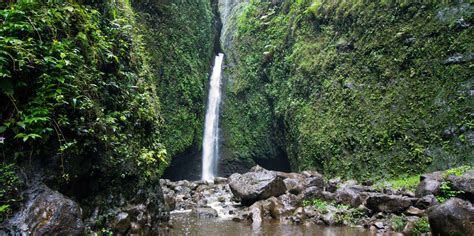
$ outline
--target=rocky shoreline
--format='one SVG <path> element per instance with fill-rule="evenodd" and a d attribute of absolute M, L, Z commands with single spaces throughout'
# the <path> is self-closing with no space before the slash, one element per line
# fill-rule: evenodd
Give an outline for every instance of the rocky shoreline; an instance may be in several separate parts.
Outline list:
<path fill-rule="evenodd" d="M 344 225 L 367 228 L 374 233 L 400 233 L 404 235 L 421 234 L 430 235 L 429 230 L 434 235 L 474 235 L 473 217 L 474 211 L 472 204 L 474 189 L 474 170 L 464 170 L 458 173 L 436 172 L 422 175 L 415 192 L 404 189 L 376 188 L 370 182 L 360 183 L 354 180 L 326 179 L 316 171 L 305 171 L 301 173 L 286 173 L 267 170 L 255 165 L 249 172 L 242 174 L 234 174 L 227 178 L 218 177 L 212 182 L 183 180 L 175 182 L 164 179 L 160 181 L 165 198 L 165 202 L 171 211 L 189 211 L 199 218 L 210 218 L 221 217 L 239 221 L 248 221 L 258 225 L 267 220 L 277 220 L 284 224 L 303 224 Z M 446 191 L 446 185 L 453 189 Z"/>

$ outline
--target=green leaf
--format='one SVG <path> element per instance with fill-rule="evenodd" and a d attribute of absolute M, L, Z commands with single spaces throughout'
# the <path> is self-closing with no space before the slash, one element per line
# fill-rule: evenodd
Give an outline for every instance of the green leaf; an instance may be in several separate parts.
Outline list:
<path fill-rule="evenodd" d="M 5 132 L 7 129 L 8 128 L 4 126 L 0 126 L 0 134 Z"/>

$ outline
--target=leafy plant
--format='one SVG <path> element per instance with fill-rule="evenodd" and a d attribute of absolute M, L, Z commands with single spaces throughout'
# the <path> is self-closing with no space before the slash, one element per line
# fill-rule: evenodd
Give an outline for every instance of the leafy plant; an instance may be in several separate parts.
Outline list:
<path fill-rule="evenodd" d="M 400 216 L 396 215 L 391 218 L 391 226 L 395 233 L 396 232 L 402 232 L 405 226 L 407 221 L 405 217 L 404 216 Z"/>
<path fill-rule="evenodd" d="M 442 183 L 441 181 L 440 192 L 436 197 L 436 198 L 439 203 L 443 203 L 444 202 L 450 198 L 458 196 L 464 194 L 464 191 L 456 190 L 455 191 L 452 187 L 452 184 L 448 181 L 443 181 Z"/>
<path fill-rule="evenodd" d="M 8 218 L 11 214 L 13 209 L 17 207 L 18 202 L 20 198 L 19 192 L 21 187 L 21 182 L 14 170 L 14 165 L 12 164 L 0 163 L 0 222 Z"/>
<path fill-rule="evenodd" d="M 423 234 L 426 233 L 430 232 L 430 227 L 429 222 L 427 217 L 422 217 L 422 218 L 415 222 L 413 231 L 413 235 L 418 236 Z"/>

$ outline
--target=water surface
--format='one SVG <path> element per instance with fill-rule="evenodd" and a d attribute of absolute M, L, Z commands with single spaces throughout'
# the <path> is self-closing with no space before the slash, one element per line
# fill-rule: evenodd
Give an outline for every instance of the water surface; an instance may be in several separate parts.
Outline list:
<path fill-rule="evenodd" d="M 235 236 L 245 236 L 249 235 L 264 236 L 308 236 L 312 235 L 331 236 L 364 236 L 369 235 L 368 231 L 364 228 L 344 227 L 331 227 L 312 224 L 306 225 L 299 225 L 281 224 L 277 222 L 265 222 L 260 225 L 252 225 L 251 223 L 243 222 L 235 222 L 231 220 L 227 220 L 218 218 L 210 219 L 199 219 L 190 215 L 189 213 L 172 213 L 170 222 L 173 228 L 170 231 L 170 235 L 175 235 L 212 236 L 216 235 Z"/>

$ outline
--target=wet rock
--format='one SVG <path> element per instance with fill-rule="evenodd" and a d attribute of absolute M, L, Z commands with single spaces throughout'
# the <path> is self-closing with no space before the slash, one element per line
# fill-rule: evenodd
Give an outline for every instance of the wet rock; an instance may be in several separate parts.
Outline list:
<path fill-rule="evenodd" d="M 422 197 L 428 195 L 436 195 L 439 193 L 441 185 L 441 182 L 437 180 L 433 179 L 425 178 L 427 179 L 422 180 L 417 187 L 415 194 L 418 197 Z"/>
<path fill-rule="evenodd" d="M 410 206 L 405 212 L 406 215 L 411 215 L 420 217 L 424 215 L 425 211 L 426 210 L 422 210 L 412 206 Z"/>
<path fill-rule="evenodd" d="M 447 180 L 451 183 L 454 190 L 463 191 L 464 193 L 470 201 L 474 201 L 474 175 L 468 175 L 472 172 L 467 172 L 468 174 L 465 174 L 460 176 L 452 175 L 448 176 Z"/>
<path fill-rule="evenodd" d="M 369 190 L 368 187 L 364 186 L 354 185 L 354 183 L 352 182 L 348 182 L 344 184 L 336 191 L 335 196 L 336 201 L 339 203 L 350 205 L 353 207 L 357 207 L 362 204 L 365 199 L 361 197 L 361 193 Z"/>
<path fill-rule="evenodd" d="M 302 202 L 303 198 L 299 195 L 287 194 L 286 194 L 279 196 L 277 199 L 283 204 L 285 208 L 289 209 L 297 207 Z"/>
<path fill-rule="evenodd" d="M 215 218 L 218 217 L 218 212 L 215 210 L 211 208 L 196 208 L 192 210 L 192 214 L 199 218 L 207 219 L 211 218 Z"/>
<path fill-rule="evenodd" d="M 287 190 L 289 192 L 296 195 L 302 192 L 305 188 L 302 184 L 300 180 L 292 178 L 287 178 L 283 180 Z"/>
<path fill-rule="evenodd" d="M 434 195 L 430 194 L 432 195 L 427 195 L 422 197 L 415 203 L 415 207 L 419 208 L 420 209 L 426 209 L 434 205 L 438 204 L 438 203 Z"/>
<path fill-rule="evenodd" d="M 403 230 L 402 229 L 402 234 L 405 235 L 411 235 L 413 234 L 414 226 L 415 226 L 413 221 L 408 221 L 405 226 Z"/>
<path fill-rule="evenodd" d="M 336 192 L 336 191 L 338 187 L 341 183 L 342 182 L 340 178 L 333 178 L 328 181 L 328 183 L 326 187 L 326 191 L 332 192 L 332 193 Z"/>
<path fill-rule="evenodd" d="M 294 212 L 293 216 L 291 218 L 292 222 L 296 224 L 300 224 L 303 223 L 306 218 L 305 212 L 303 207 L 298 207 Z"/>
<path fill-rule="evenodd" d="M 370 195 L 366 201 L 366 206 L 367 208 L 376 212 L 395 213 L 403 212 L 405 209 L 409 208 L 412 204 L 412 199 L 396 195 L 375 194 Z"/>
<path fill-rule="evenodd" d="M 130 227 L 131 221 L 129 214 L 125 212 L 119 212 L 115 217 L 114 222 L 112 228 L 114 232 L 122 234 L 125 234 Z"/>
<path fill-rule="evenodd" d="M 311 177 L 323 178 L 323 175 L 316 171 L 310 171 L 306 170 L 308 171 L 304 171 L 300 174 L 302 174 L 307 177 L 309 177 L 307 178 Z"/>
<path fill-rule="evenodd" d="M 264 211 L 261 203 L 260 202 L 256 202 L 251 206 L 249 207 L 250 215 L 251 219 L 253 223 L 259 224 L 263 221 Z"/>
<path fill-rule="evenodd" d="M 268 198 L 270 199 L 265 200 L 263 204 L 266 211 L 270 212 L 270 215 L 275 219 L 280 219 L 280 215 L 281 216 L 287 212 L 284 211 L 284 207 L 282 203 L 275 197 Z"/>
<path fill-rule="evenodd" d="M 176 206 L 176 200 L 174 194 L 175 194 L 174 191 L 167 192 L 169 193 L 164 194 L 164 199 L 165 203 L 170 211 L 174 210 Z"/>
<path fill-rule="evenodd" d="M 314 206 L 307 206 L 303 208 L 305 209 L 304 210 L 306 218 L 311 219 L 315 218 L 318 219 L 321 217 L 320 213 L 316 210 Z"/>
<path fill-rule="evenodd" d="M 15 228 L 20 231 L 15 230 L 14 232 L 21 234 L 36 235 L 84 235 L 84 224 L 82 220 L 82 211 L 78 204 L 60 193 L 52 190 L 48 187 L 42 184 L 41 184 L 26 191 L 25 194 L 28 198 L 25 208 L 16 213 L 6 224 L 7 228 L 11 226 L 12 230 Z"/>
<path fill-rule="evenodd" d="M 304 184 L 305 187 L 315 187 L 319 189 L 319 190 L 323 190 L 324 186 L 324 181 L 322 175 L 320 176 L 312 176 L 305 179 Z"/>
<path fill-rule="evenodd" d="M 420 182 L 424 180 L 429 179 L 438 181 L 442 181 L 444 179 L 444 175 L 445 175 L 443 171 L 434 171 L 436 172 L 428 173 L 424 174 L 420 176 Z"/>
<path fill-rule="evenodd" d="M 377 222 L 375 222 L 374 225 L 377 229 L 384 229 L 385 227 L 384 223 L 379 221 Z"/>
<path fill-rule="evenodd" d="M 322 215 L 321 220 L 327 225 L 334 225 L 336 222 L 335 218 L 335 214 L 334 213 L 330 211 L 330 212 L 325 213 L 327 214 Z"/>
<path fill-rule="evenodd" d="M 305 199 L 319 198 L 321 194 L 320 195 L 321 190 L 319 188 L 315 187 L 308 187 L 310 188 L 305 188 L 302 193 Z"/>
<path fill-rule="evenodd" d="M 227 178 L 221 177 L 215 177 L 214 182 L 214 184 L 225 184 L 227 182 Z"/>
<path fill-rule="evenodd" d="M 444 203 L 440 205 L 433 207 L 428 210 L 428 216 L 431 229 L 433 235 L 474 235 L 474 226 L 472 223 L 474 215 L 474 209 L 471 203 L 458 198 L 451 198 Z"/>
<path fill-rule="evenodd" d="M 266 170 L 260 167 L 261 168 L 254 168 L 258 170 L 258 171 L 251 172 L 243 174 L 234 174 L 229 177 L 229 185 L 232 192 L 235 196 L 239 197 L 244 205 L 250 205 L 259 200 L 263 200 L 268 198 L 272 196 L 279 196 L 285 193 L 286 187 L 283 181 L 283 177 L 278 176 L 276 172 Z"/>
<path fill-rule="evenodd" d="M 333 193 L 327 191 L 324 191 L 320 192 L 320 197 L 322 200 L 329 201 L 334 201 L 336 197 L 337 196 Z"/>

